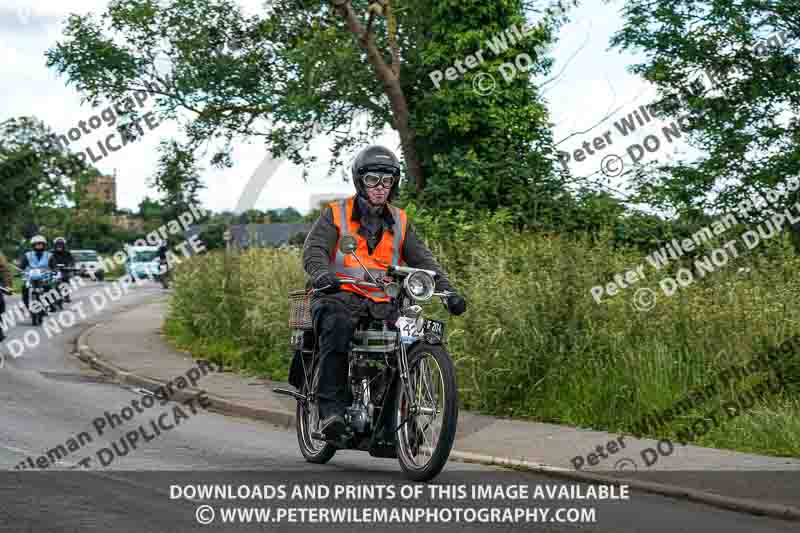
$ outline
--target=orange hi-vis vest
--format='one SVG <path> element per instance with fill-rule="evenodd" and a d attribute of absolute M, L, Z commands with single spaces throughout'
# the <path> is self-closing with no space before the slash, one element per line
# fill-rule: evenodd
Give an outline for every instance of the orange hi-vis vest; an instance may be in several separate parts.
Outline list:
<path fill-rule="evenodd" d="M 371 281 L 352 254 L 344 255 L 339 249 L 339 242 L 344 235 L 352 235 L 357 241 L 356 253 L 363 264 L 376 279 L 381 279 L 389 265 L 396 266 L 403 264 L 401 254 L 407 227 L 407 215 L 402 209 L 387 204 L 394 219 L 394 225 L 391 232 L 384 230 L 380 241 L 370 255 L 368 249 L 367 240 L 358 233 L 360 222 L 351 220 L 356 197 L 352 197 L 330 204 L 333 215 L 333 223 L 337 227 L 339 235 L 334 253 L 331 258 L 331 270 L 342 282 L 341 289 L 359 294 L 376 302 L 386 302 L 391 299 L 380 289 L 356 287 L 345 282 L 345 279 L 356 279 L 360 281 Z"/>

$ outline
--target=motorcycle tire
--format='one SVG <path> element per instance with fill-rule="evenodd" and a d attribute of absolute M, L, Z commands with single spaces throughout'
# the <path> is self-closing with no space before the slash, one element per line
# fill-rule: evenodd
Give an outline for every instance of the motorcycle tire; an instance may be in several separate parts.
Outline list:
<path fill-rule="evenodd" d="M 296 416 L 295 418 L 297 438 L 301 453 L 308 462 L 316 464 L 325 464 L 336 454 L 336 448 L 329 443 L 312 438 L 311 434 L 318 425 L 318 407 L 316 403 L 300 401 L 297 401 Z M 312 389 L 308 385 L 305 379 L 302 394 L 307 396 Z M 314 380 L 316 381 L 317 372 L 313 372 Z"/>
<path fill-rule="evenodd" d="M 413 379 L 420 375 L 430 375 L 427 364 L 423 365 L 423 361 L 430 359 L 435 363 L 440 378 L 436 379 L 442 390 L 443 399 L 430 402 L 441 417 L 441 427 L 438 431 L 438 438 L 430 453 L 430 459 L 423 464 L 419 464 L 415 457 L 419 452 L 421 439 L 424 443 L 425 430 L 429 427 L 431 418 L 427 419 L 428 425 L 422 429 L 418 428 L 419 421 L 408 418 L 408 403 L 405 388 L 402 383 L 397 383 L 396 392 L 395 413 L 394 418 L 399 425 L 396 436 L 397 457 L 402 469 L 407 477 L 414 481 L 429 481 L 439 474 L 447 462 L 455 439 L 458 415 L 458 394 L 454 366 L 450 356 L 443 346 L 420 343 L 413 346 L 408 354 L 410 380 L 416 387 L 418 382 Z M 426 392 L 434 385 L 427 379 Z M 421 397 L 415 392 L 414 396 Z M 428 397 L 433 397 L 431 392 Z"/>

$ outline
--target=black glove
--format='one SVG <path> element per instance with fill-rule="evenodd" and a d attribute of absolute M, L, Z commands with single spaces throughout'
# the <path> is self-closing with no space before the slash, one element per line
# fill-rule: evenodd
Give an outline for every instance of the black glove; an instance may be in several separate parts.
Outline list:
<path fill-rule="evenodd" d="M 467 305 L 465 299 L 457 293 L 454 292 L 447 297 L 447 308 L 450 314 L 457 316 L 463 314 L 466 310 Z"/>
<path fill-rule="evenodd" d="M 312 287 L 315 289 L 326 289 L 326 292 L 335 292 L 340 289 L 341 283 L 339 279 L 328 271 L 324 271 L 316 276 L 312 282 Z"/>

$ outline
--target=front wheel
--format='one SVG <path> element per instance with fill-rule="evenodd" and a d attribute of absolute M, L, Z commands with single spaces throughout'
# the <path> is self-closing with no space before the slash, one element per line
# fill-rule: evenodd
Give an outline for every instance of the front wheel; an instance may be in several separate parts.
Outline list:
<path fill-rule="evenodd" d="M 336 448 L 323 440 L 316 439 L 312 437 L 312 433 L 318 431 L 319 421 L 318 406 L 316 402 L 306 401 L 298 401 L 296 412 L 296 430 L 299 446 L 302 454 L 308 462 L 318 464 L 323 464 L 328 462 L 336 453 Z M 312 389 L 306 384 L 307 380 L 304 377 L 303 394 L 308 396 Z M 314 372 L 314 380 L 316 381 L 318 372 Z"/>
<path fill-rule="evenodd" d="M 397 383 L 396 419 L 398 423 L 397 438 L 397 453 L 400 464 L 407 477 L 415 481 L 427 481 L 438 475 L 448 460 L 455 438 L 458 414 L 458 399 L 454 365 L 447 351 L 440 345 L 417 344 L 408 352 L 409 378 L 407 387 L 401 382 Z"/>

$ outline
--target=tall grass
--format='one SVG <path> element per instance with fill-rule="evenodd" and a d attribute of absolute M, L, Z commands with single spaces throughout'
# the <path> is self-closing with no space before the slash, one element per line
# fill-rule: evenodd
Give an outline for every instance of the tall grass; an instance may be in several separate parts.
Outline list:
<path fill-rule="evenodd" d="M 759 256 L 742 255 L 726 266 L 666 298 L 657 282 L 677 269 L 678 263 L 658 273 L 647 263 L 644 280 L 596 304 L 589 288 L 612 281 L 613 276 L 644 263 L 644 255 L 634 250 L 614 248 L 606 239 L 573 238 L 514 232 L 489 224 L 447 233 L 450 239 L 432 232 L 431 247 L 470 304 L 466 315 L 448 318 L 439 305 L 429 306 L 429 315 L 448 320 L 448 345 L 457 368 L 463 408 L 486 413 L 617 431 L 630 430 L 643 415 L 670 407 L 692 388 L 708 383 L 717 372 L 735 362 L 749 360 L 762 350 L 800 332 L 800 259 L 778 238 L 759 247 Z M 227 275 L 223 253 L 205 255 L 177 272 L 167 330 L 179 343 L 240 371 L 284 379 L 289 365 L 286 292 L 304 285 L 299 251 L 253 250 L 228 259 Z M 790 384 L 784 391 L 697 440 L 700 444 L 783 455 L 800 456 L 800 354 L 789 354 L 781 365 Z M 645 287 L 655 290 L 658 300 L 650 311 L 639 311 L 631 304 L 636 290 Z M 743 386 L 732 384 L 719 403 Z M 674 436 L 674 429 L 662 428 L 659 436 Z M 708 411 L 707 406 L 698 406 L 694 416 Z"/>

